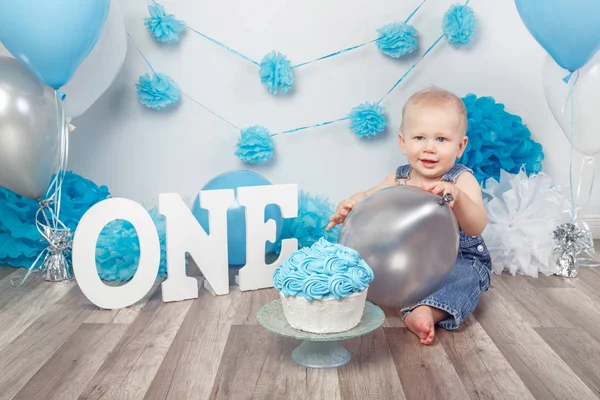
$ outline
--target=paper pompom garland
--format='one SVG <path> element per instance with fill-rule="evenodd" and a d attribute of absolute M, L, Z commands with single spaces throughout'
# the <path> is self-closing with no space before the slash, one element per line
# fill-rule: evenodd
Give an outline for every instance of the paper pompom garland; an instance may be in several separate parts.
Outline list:
<path fill-rule="evenodd" d="M 293 66 L 285 55 L 278 51 L 272 51 L 264 56 L 262 60 L 258 62 L 247 56 L 193 28 L 188 28 L 193 32 L 232 53 L 258 66 L 261 82 L 268 92 L 274 95 L 286 93 L 292 89 L 295 80 L 293 69 L 305 65 L 342 54 L 348 51 L 356 49 L 373 42 L 383 54 L 393 58 L 400 58 L 415 51 L 418 47 L 418 35 L 416 29 L 407 23 L 423 5 L 421 4 L 407 17 L 405 21 L 388 23 L 377 30 L 378 38 L 372 41 L 346 48 L 311 61 L 301 63 Z M 449 43 L 455 46 L 461 46 L 470 42 L 475 32 L 476 22 L 475 16 L 471 7 L 457 4 L 450 7 L 445 14 L 442 23 L 442 30 Z M 144 24 L 154 39 L 160 43 L 171 43 L 178 42 L 180 33 L 184 32 L 187 27 L 184 21 L 178 19 L 172 14 L 167 14 L 163 5 L 153 0 L 153 4 L 148 6 L 149 16 L 144 19 Z"/>
<path fill-rule="evenodd" d="M 418 34 L 415 28 L 408 23 L 425 2 L 420 4 L 404 21 L 386 24 L 377 30 L 378 35 L 377 39 L 331 53 L 313 60 L 293 65 L 285 55 L 278 51 L 271 51 L 258 62 L 249 57 L 187 25 L 172 14 L 167 14 L 163 6 L 153 0 L 153 5 L 149 6 L 150 17 L 145 19 L 145 25 L 155 39 L 163 43 L 178 42 L 180 33 L 187 29 L 257 66 L 261 82 L 268 92 L 275 95 L 285 94 L 292 90 L 295 82 L 294 69 L 318 61 L 330 58 L 374 42 L 382 53 L 390 57 L 399 58 L 416 51 L 419 45 Z M 385 130 L 388 122 L 384 111 L 380 104 L 404 79 L 414 68 L 439 42 L 444 36 L 452 45 L 459 46 L 468 43 L 474 35 L 476 24 L 475 16 L 467 1 L 466 5 L 454 5 L 445 13 L 442 26 L 443 34 L 436 40 L 379 101 L 372 103 L 366 102 L 354 108 L 348 116 L 333 120 L 300 127 L 272 134 L 265 127 L 242 129 L 235 153 L 238 158 L 249 165 L 268 162 L 274 156 L 274 146 L 272 137 L 282 133 L 290 133 L 323 126 L 350 119 L 350 131 L 362 138 L 371 138 L 378 135 Z M 153 74 L 141 75 L 136 85 L 138 98 L 143 105 L 154 110 L 161 110 L 171 106 L 179 101 L 180 95 L 184 95 L 237 130 L 241 128 L 182 91 L 168 75 L 156 72 L 135 42 L 133 43 Z"/>
<path fill-rule="evenodd" d="M 271 160 L 275 153 L 273 137 L 269 130 L 264 127 L 259 125 L 255 125 L 241 130 L 238 140 L 235 155 L 243 162 L 249 164 L 260 164 L 265 163 Z M 357 137 L 369 139 L 376 136 L 384 131 L 387 125 L 388 120 L 384 108 L 375 103 L 364 102 L 351 110 L 349 116 L 340 120 L 350 119 L 350 129 Z"/>

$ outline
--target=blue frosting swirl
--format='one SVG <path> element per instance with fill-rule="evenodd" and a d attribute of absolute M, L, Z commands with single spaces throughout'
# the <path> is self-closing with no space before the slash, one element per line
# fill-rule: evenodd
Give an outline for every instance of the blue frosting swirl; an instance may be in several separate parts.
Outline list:
<path fill-rule="evenodd" d="M 367 288 L 370 282 L 374 279 L 374 275 L 371 269 L 364 260 L 360 260 L 357 266 L 353 267 L 348 270 L 348 275 L 353 281 L 355 285 L 363 290 Z"/>
<path fill-rule="evenodd" d="M 333 244 L 322 238 L 309 248 L 305 247 L 293 253 L 274 271 L 273 278 L 274 287 L 286 296 L 299 296 L 304 297 L 310 301 L 331 298 L 341 299 L 365 290 L 374 278 L 373 272 L 366 262 L 361 259 L 357 251 L 338 244 Z"/>
<path fill-rule="evenodd" d="M 330 278 L 328 275 L 320 273 L 316 273 L 313 275 L 311 275 L 310 279 L 304 279 L 302 288 L 307 298 L 316 299 L 322 299 L 330 293 L 329 284 Z"/>
<path fill-rule="evenodd" d="M 355 292 L 355 288 L 354 282 L 351 278 L 346 275 L 342 274 L 335 274 L 330 278 L 329 283 L 329 288 L 330 292 L 335 298 L 339 299 L 344 298 L 350 295 Z"/>
<path fill-rule="evenodd" d="M 297 272 L 291 271 L 290 273 L 282 277 L 282 292 L 285 292 L 292 296 L 298 296 L 302 292 L 303 286 L 303 276 Z"/>

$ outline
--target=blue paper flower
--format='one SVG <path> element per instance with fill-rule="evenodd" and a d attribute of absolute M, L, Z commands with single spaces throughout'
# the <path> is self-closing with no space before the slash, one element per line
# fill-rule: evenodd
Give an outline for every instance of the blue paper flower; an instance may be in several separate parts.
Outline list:
<path fill-rule="evenodd" d="M 350 129 L 358 136 L 364 138 L 370 138 L 376 136 L 378 133 L 383 132 L 387 124 L 387 118 L 384 113 L 386 111 L 382 107 L 375 103 L 371 103 L 365 102 L 353 108 L 349 116 L 351 121 Z"/>
<path fill-rule="evenodd" d="M 416 50 L 418 46 L 418 38 L 416 29 L 414 27 L 403 22 L 396 22 L 385 25 L 377 30 L 379 36 L 376 42 L 378 49 L 384 54 L 394 58 L 399 58 Z"/>
<path fill-rule="evenodd" d="M 275 95 L 288 92 L 293 86 L 294 82 L 294 74 L 289 60 L 281 53 L 273 51 L 263 58 L 260 64 L 260 68 L 259 73 L 262 84 L 270 93 Z"/>
<path fill-rule="evenodd" d="M 156 3 L 148 6 L 150 17 L 145 18 L 145 25 L 155 40 L 162 43 L 171 43 L 179 41 L 179 35 L 185 28 L 185 24 L 183 21 L 176 19 L 174 15 L 165 13 L 163 5 Z"/>
<path fill-rule="evenodd" d="M 294 218 L 285 219 L 281 239 L 292 238 L 297 238 L 299 248 L 311 246 L 321 238 L 325 238 L 329 242 L 336 243 L 339 236 L 340 226 L 338 225 L 326 233 L 325 229 L 329 223 L 329 219 L 335 210 L 335 207 L 326 196 L 313 196 L 308 192 L 300 190 L 298 201 L 298 216 Z M 275 245 L 273 251 L 279 252 L 281 243 L 279 240 Z"/>
<path fill-rule="evenodd" d="M 238 140 L 235 155 L 244 162 L 251 164 L 263 163 L 268 161 L 274 156 L 274 144 L 270 132 L 262 126 L 256 125 L 241 130 L 241 134 Z"/>
<path fill-rule="evenodd" d="M 40 204 L 35 200 L 20 196 L 0 186 L 0 265 L 8 265 L 18 267 L 29 267 L 47 244 L 38 231 L 35 224 L 35 216 Z M 73 233 L 84 213 L 95 204 L 109 197 L 110 195 L 106 186 L 98 186 L 91 181 L 69 171 L 65 175 L 62 187 L 62 197 L 60 213 L 60 219 Z"/>
<path fill-rule="evenodd" d="M 458 161 L 472 169 L 477 180 L 484 185 L 488 178 L 500 179 L 500 171 L 504 170 L 512 174 L 518 174 L 522 166 L 528 174 L 541 172 L 544 156 L 541 144 L 532 140 L 530 132 L 520 117 L 506 112 L 503 104 L 498 103 L 491 97 L 478 97 L 472 93 L 462 99 L 467 109 L 468 125 L 467 135 L 469 139 L 466 150 Z"/>
<path fill-rule="evenodd" d="M 449 43 L 457 47 L 468 44 L 472 39 L 475 33 L 476 25 L 476 21 L 474 13 L 471 7 L 464 5 L 452 5 L 444 15 L 442 27 L 444 34 Z"/>
<path fill-rule="evenodd" d="M 307 192 L 301 190 L 299 193 L 298 206 L 298 217 L 293 219 L 289 219 L 289 224 L 284 224 L 284 228 L 289 236 L 298 239 L 299 247 L 310 246 L 323 237 L 328 241 L 333 243 L 337 242 L 340 228 L 339 225 L 326 233 L 325 229 L 330 222 L 329 219 L 335 210 L 335 206 L 331 203 L 327 197 L 321 196 L 314 196 Z"/>
<path fill-rule="evenodd" d="M 157 73 L 152 77 L 148 74 L 141 75 L 137 83 L 136 83 L 137 95 L 141 103 L 147 107 L 156 110 L 160 110 L 173 104 L 179 101 L 180 91 L 176 83 L 168 76 L 161 73 Z"/>
<path fill-rule="evenodd" d="M 99 276 L 102 280 L 122 282 L 130 280 L 137 270 L 140 255 L 139 253 L 140 249 L 138 237 L 136 230 L 130 222 L 123 220 L 115 220 L 110 223 L 104 228 L 99 237 L 96 248 L 96 264 Z M 160 265 L 159 267 L 158 278 L 166 277 L 166 230 L 164 217 L 154 208 L 148 211 L 154 222 L 158 232 L 161 249 Z"/>

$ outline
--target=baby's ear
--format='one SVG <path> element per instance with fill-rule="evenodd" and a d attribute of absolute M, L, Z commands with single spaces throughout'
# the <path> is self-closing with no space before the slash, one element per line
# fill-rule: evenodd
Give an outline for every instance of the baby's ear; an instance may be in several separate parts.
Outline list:
<path fill-rule="evenodd" d="M 459 149 L 457 158 L 463 157 L 462 156 L 468 143 L 468 138 L 465 134 L 464 136 L 460 142 L 459 145 Z"/>
<path fill-rule="evenodd" d="M 405 142 L 404 137 L 402 133 L 403 132 L 398 132 L 398 137 L 399 145 L 401 149 L 403 154 L 405 154 Z"/>

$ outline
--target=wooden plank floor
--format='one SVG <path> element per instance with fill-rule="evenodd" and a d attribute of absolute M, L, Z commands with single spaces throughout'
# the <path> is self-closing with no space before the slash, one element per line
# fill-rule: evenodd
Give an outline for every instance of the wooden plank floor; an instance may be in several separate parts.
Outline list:
<path fill-rule="evenodd" d="M 99 310 L 86 299 L 75 283 L 49 283 L 40 278 L 28 280 L 22 287 L 13 287 L 9 281 L 23 271 L 0 266 L 0 399 L 325 399 L 329 400 L 368 399 L 600 399 L 600 269 L 582 269 L 579 278 L 541 277 L 537 279 L 506 275 L 494 276 L 491 288 L 483 297 L 475 312 L 457 332 L 439 330 L 433 346 L 422 346 L 405 327 L 394 309 L 385 309 L 387 317 L 384 326 L 371 334 L 344 342 L 352 354 L 352 362 L 338 369 L 324 370 L 306 369 L 293 363 L 289 354 L 299 342 L 266 332 L 257 323 L 255 315 L 260 306 L 277 297 L 273 289 L 242 293 L 234 287 L 230 295 L 217 297 L 202 289 L 197 300 L 163 304 L 158 283 L 147 297 L 131 308 L 114 311 Z"/>

